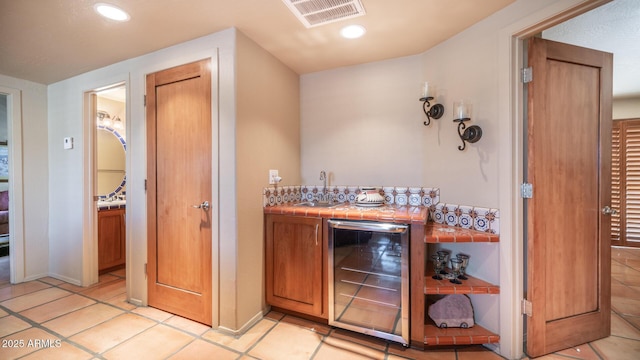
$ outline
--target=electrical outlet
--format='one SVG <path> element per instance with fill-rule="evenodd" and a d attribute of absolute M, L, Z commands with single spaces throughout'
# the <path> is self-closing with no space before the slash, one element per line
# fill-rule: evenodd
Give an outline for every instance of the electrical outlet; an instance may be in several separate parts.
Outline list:
<path fill-rule="evenodd" d="M 278 170 L 269 170 L 269 184 L 277 184 L 277 178 L 279 177 L 278 174 Z"/>

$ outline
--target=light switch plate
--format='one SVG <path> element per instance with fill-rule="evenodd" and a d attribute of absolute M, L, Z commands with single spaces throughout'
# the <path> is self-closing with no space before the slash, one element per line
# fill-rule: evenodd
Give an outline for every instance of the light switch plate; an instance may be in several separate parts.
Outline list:
<path fill-rule="evenodd" d="M 269 170 L 269 184 L 277 184 L 277 182 L 276 178 L 278 177 L 278 170 Z"/>
<path fill-rule="evenodd" d="M 73 137 L 65 137 L 64 140 L 64 149 L 73 149 Z"/>

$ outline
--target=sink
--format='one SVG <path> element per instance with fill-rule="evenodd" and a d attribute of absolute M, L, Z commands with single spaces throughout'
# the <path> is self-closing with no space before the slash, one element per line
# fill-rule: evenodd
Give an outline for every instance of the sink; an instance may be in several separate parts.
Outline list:
<path fill-rule="evenodd" d="M 340 203 L 319 202 L 317 201 L 305 201 L 307 202 L 303 202 L 299 203 L 293 205 L 295 206 L 314 207 L 323 208 L 330 208 L 335 207 L 340 205 Z"/>

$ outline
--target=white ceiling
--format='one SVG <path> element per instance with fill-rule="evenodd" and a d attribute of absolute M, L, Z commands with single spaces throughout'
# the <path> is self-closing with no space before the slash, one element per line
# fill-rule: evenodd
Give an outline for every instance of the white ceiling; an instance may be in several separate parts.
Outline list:
<path fill-rule="evenodd" d="M 640 97 L 640 0 L 615 0 L 570 20 L 544 31 L 542 37 L 547 39 L 614 53 L 613 96 L 619 98 Z"/>
<path fill-rule="evenodd" d="M 300 23 L 281 0 L 0 0 L 0 74 L 45 84 L 52 83 L 111 64 L 232 27 L 237 28 L 299 74 L 421 53 L 440 43 L 513 2 L 513 0 L 362 0 L 367 15 L 308 29 Z M 105 1 L 118 6 L 130 13 L 131 20 L 123 24 L 101 18 L 93 11 L 93 4 Z M 339 37 L 339 29 L 346 24 L 362 24 L 368 29 L 365 37 L 357 40 L 347 40 Z"/>

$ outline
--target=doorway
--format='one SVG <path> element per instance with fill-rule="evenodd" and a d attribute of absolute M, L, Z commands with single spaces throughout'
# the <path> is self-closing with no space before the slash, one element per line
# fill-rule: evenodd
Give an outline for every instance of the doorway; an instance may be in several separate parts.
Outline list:
<path fill-rule="evenodd" d="M 8 112 L 7 95 L 0 93 L 0 286 L 10 283 L 10 259 L 9 254 L 10 250 L 9 237 L 8 185 L 8 155 L 7 151 L 8 129 Z"/>
<path fill-rule="evenodd" d="M 126 134 L 126 87 L 124 83 L 96 92 L 95 97 L 96 108 L 95 155 L 95 185 L 97 200 L 97 227 L 98 271 L 100 275 L 112 272 L 120 276 L 125 277 L 126 255 L 126 233 L 125 229 L 126 209 L 126 153 L 127 147 Z"/>
<path fill-rule="evenodd" d="M 2 122 L 3 132 L 6 128 L 6 144 L 2 146 L 6 152 L 5 159 L 7 165 L 4 174 L 0 174 L 0 179 L 5 180 L 0 183 L 6 186 L 9 202 L 8 221 L 9 227 L 8 246 L 9 255 L 4 260 L 3 272 L 5 272 L 3 280 L 6 280 L 8 271 L 8 280 L 13 284 L 23 282 L 25 277 L 24 264 L 24 224 L 23 201 L 22 124 L 22 95 L 20 90 L 6 87 L 0 86 L 0 97 L 1 101 L 0 110 L 0 118 Z"/>

